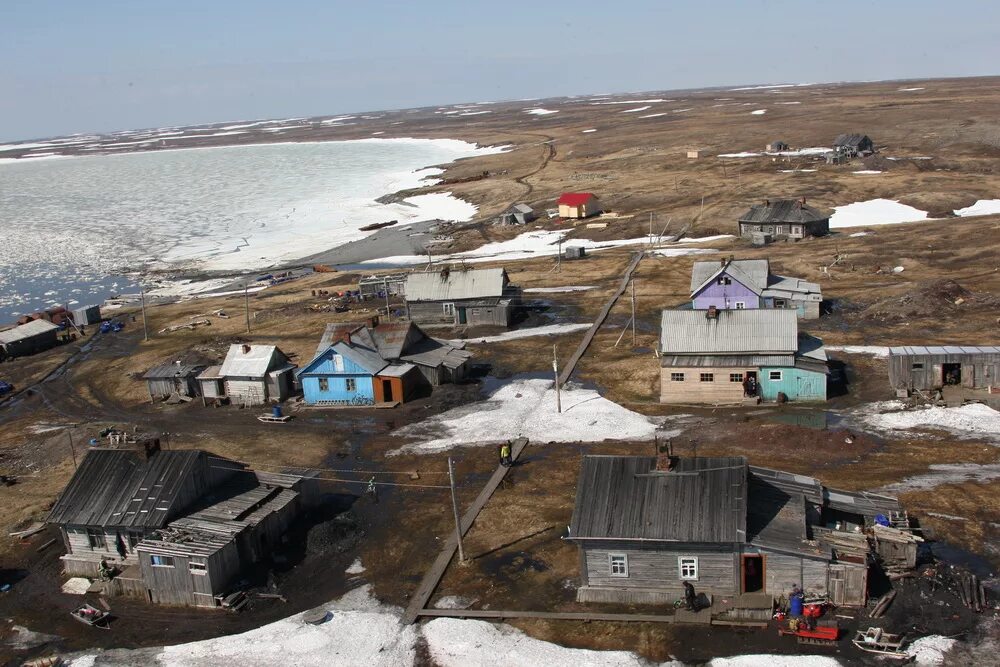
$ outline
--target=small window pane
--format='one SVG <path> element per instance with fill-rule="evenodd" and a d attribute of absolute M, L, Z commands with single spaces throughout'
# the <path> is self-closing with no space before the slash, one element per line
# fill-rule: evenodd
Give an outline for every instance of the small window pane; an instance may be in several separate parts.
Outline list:
<path fill-rule="evenodd" d="M 700 373 L 700 382 L 714 382 L 714 373 Z"/>
<path fill-rule="evenodd" d="M 678 559 L 679 576 L 683 580 L 698 580 L 698 559 L 695 557 L 682 557 Z"/>
<path fill-rule="evenodd" d="M 329 380 L 326 378 L 319 378 L 318 380 L 319 390 L 325 392 L 329 390 Z"/>
<path fill-rule="evenodd" d="M 207 573 L 207 567 L 205 563 L 195 562 L 189 562 L 189 571 L 193 574 L 203 575 Z"/>
<path fill-rule="evenodd" d="M 617 577 L 628 577 L 628 569 L 627 556 L 623 554 L 611 554 L 609 557 L 610 576 Z"/>
<path fill-rule="evenodd" d="M 743 373 L 730 373 L 729 378 L 730 382 L 737 383 L 742 383 L 744 379 Z"/>
<path fill-rule="evenodd" d="M 150 558 L 151 565 L 158 567 L 174 567 L 174 561 L 173 557 L 157 555 L 151 555 Z"/>
<path fill-rule="evenodd" d="M 684 382 L 685 374 L 681 372 L 672 372 L 670 375 L 670 380 L 676 382 Z"/>
<path fill-rule="evenodd" d="M 772 381 L 782 381 L 782 371 L 769 371 L 768 379 Z"/>
<path fill-rule="evenodd" d="M 353 378 L 347 378 L 345 381 L 346 386 L 346 390 L 350 392 L 356 391 L 356 380 Z"/>
<path fill-rule="evenodd" d="M 921 362 L 914 362 L 912 365 L 912 370 L 923 370 L 925 365 Z"/>
<path fill-rule="evenodd" d="M 88 528 L 87 531 L 87 535 L 89 546 L 93 549 L 107 549 L 107 542 L 103 530 Z"/>
<path fill-rule="evenodd" d="M 735 303 L 735 309 L 745 309 L 745 302 L 740 301 Z"/>

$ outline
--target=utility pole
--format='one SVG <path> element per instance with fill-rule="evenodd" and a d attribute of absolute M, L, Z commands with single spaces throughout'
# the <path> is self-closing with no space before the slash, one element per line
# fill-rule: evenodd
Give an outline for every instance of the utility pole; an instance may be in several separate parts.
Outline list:
<path fill-rule="evenodd" d="M 651 210 L 649 218 L 649 233 L 648 231 L 649 241 L 651 247 L 653 243 L 653 213 Z"/>
<path fill-rule="evenodd" d="M 465 562 L 463 539 L 459 516 L 454 475 L 454 469 L 452 457 L 448 457 L 448 464 L 451 495 L 454 518 L 456 526 L 456 533 L 458 548 L 460 562 Z"/>
<path fill-rule="evenodd" d="M 251 331 L 248 290 L 248 283 L 245 283 L 244 286 L 245 308 L 246 328 L 246 332 L 249 334 Z"/>
<path fill-rule="evenodd" d="M 149 341 L 146 316 L 144 294 L 144 289 L 140 284 L 140 295 L 141 311 L 143 323 L 144 341 Z"/>
<path fill-rule="evenodd" d="M 631 297 L 632 319 L 632 339 L 633 347 L 636 347 L 636 304 L 635 283 L 634 278 L 631 281 Z"/>
<path fill-rule="evenodd" d="M 391 317 L 389 295 L 389 290 L 388 285 L 387 278 L 383 278 L 383 284 L 385 297 L 385 301 L 387 313 L 386 312 L 387 322 L 391 322 Z"/>
<path fill-rule="evenodd" d="M 72 437 L 72 430 L 67 430 L 69 441 L 69 447 L 74 465 L 75 471 L 78 467 L 77 460 L 75 454 L 75 450 Z"/>
<path fill-rule="evenodd" d="M 555 385 L 557 405 L 557 412 L 561 414 L 561 393 L 559 379 L 559 375 L 557 353 L 557 345 L 553 343 L 553 368 L 555 381 Z"/>
<path fill-rule="evenodd" d="M 704 209 L 704 203 L 705 199 L 704 195 L 702 195 L 701 202 L 701 206 L 699 214 L 699 221 L 701 217 L 702 217 Z"/>
<path fill-rule="evenodd" d="M 561 273 L 561 263 L 562 253 L 561 248 L 562 238 L 560 237 L 558 241 L 557 250 L 557 267 L 556 269 L 557 273 Z"/>

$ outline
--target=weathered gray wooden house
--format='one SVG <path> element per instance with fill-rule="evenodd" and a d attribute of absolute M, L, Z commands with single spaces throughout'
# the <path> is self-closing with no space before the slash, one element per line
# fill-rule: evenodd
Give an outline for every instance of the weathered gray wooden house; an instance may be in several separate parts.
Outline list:
<path fill-rule="evenodd" d="M 775 152 L 788 151 L 790 146 L 785 142 L 780 140 L 776 140 L 768 143 L 765 148 L 765 151 L 770 152 Z"/>
<path fill-rule="evenodd" d="M 765 200 L 762 204 L 753 206 L 738 219 L 740 237 L 752 239 L 754 234 L 767 235 L 776 238 L 801 239 L 810 236 L 822 236 L 829 233 L 829 215 L 807 205 L 804 198 L 797 200 Z"/>
<path fill-rule="evenodd" d="M 30 355 L 53 347 L 57 344 L 60 327 L 43 319 L 36 319 L 4 331 L 0 331 L 0 359 Z"/>
<path fill-rule="evenodd" d="M 901 511 L 896 498 L 829 489 L 813 478 L 748 465 L 744 457 L 675 457 L 663 456 L 584 456 L 568 538 L 580 548 L 580 587 L 576 598 L 582 602 L 668 605 L 683 596 L 683 582 L 690 581 L 699 592 L 722 596 L 757 593 L 773 596 L 788 595 L 797 586 L 809 593 L 829 595 L 836 605 L 863 606 L 867 600 L 868 570 L 873 558 L 869 534 L 876 515 L 890 516 Z"/>
<path fill-rule="evenodd" d="M 205 367 L 196 365 L 176 363 L 158 365 L 150 369 L 143 375 L 151 401 L 165 399 L 174 394 L 181 396 L 192 397 L 199 395 L 200 387 L 197 378 Z"/>
<path fill-rule="evenodd" d="M 507 226 L 518 226 L 527 224 L 537 219 L 537 215 L 531 207 L 525 204 L 518 203 L 512 206 L 498 216 L 495 224 Z"/>
<path fill-rule="evenodd" d="M 199 450 L 160 451 L 158 439 L 130 443 L 124 448 L 91 448 L 51 511 L 47 521 L 59 527 L 67 553 L 62 558 L 65 574 L 98 578 L 102 562 L 118 571 L 115 577 L 99 584 L 104 594 L 137 596 L 152 603 L 215 607 L 250 565 L 268 558 L 293 520 L 318 498 L 314 474 L 253 473 L 239 463 Z"/>
<path fill-rule="evenodd" d="M 875 151 L 874 143 L 867 135 L 856 133 L 846 133 L 838 136 L 835 140 L 833 146 L 834 150 L 839 152 L 844 155 L 849 157 L 869 155 Z"/>
<path fill-rule="evenodd" d="M 358 288 L 360 295 L 364 298 L 383 298 L 387 294 L 391 296 L 403 295 L 405 291 L 406 273 L 396 273 L 398 274 L 374 275 L 360 279 L 358 283 Z"/>
<path fill-rule="evenodd" d="M 890 347 L 888 358 L 890 384 L 894 390 L 908 392 L 937 390 L 949 385 L 977 389 L 1000 386 L 1000 346 L 949 345 L 945 346 L 906 346 Z"/>
<path fill-rule="evenodd" d="M 232 344 L 218 373 L 217 382 L 222 381 L 226 398 L 234 403 L 247 406 L 261 405 L 273 401 L 283 401 L 294 393 L 294 371 L 296 367 L 280 349 L 272 345 L 244 344 Z M 203 388 L 209 378 L 199 379 Z"/>
<path fill-rule="evenodd" d="M 519 304 L 521 291 L 518 287 L 511 285 L 506 271 L 502 268 L 484 269 L 453 269 L 447 267 L 439 271 L 412 273 L 408 275 L 405 288 L 407 307 L 410 320 L 422 324 L 444 324 L 478 326 L 509 326 L 513 318 L 515 307 Z"/>

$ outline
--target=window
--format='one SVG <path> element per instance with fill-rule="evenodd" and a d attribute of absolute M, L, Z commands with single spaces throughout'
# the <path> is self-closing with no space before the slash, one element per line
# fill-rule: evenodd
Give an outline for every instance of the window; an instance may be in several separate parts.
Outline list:
<path fill-rule="evenodd" d="M 698 561 L 697 557 L 678 557 L 678 568 L 680 579 L 685 580 L 698 580 Z"/>
<path fill-rule="evenodd" d="M 627 556 L 623 554 L 609 554 L 609 568 L 610 576 L 615 577 L 628 577 L 628 567 Z"/>
<path fill-rule="evenodd" d="M 346 389 L 348 392 L 352 392 L 356 391 L 356 380 L 353 378 L 346 378 L 345 381 Z"/>
<path fill-rule="evenodd" d="M 768 372 L 768 379 L 771 381 L 782 381 L 782 371 L 776 370 L 772 370 Z"/>
<path fill-rule="evenodd" d="M 454 303 L 449 302 L 442 304 L 443 312 L 444 316 L 453 317 L 455 310 Z"/>
<path fill-rule="evenodd" d="M 700 373 L 700 382 L 714 382 L 714 373 Z"/>
<path fill-rule="evenodd" d="M 318 378 L 318 384 L 319 390 L 325 392 L 329 390 L 329 380 L 326 378 Z"/>
<path fill-rule="evenodd" d="M 682 372 L 672 372 L 670 375 L 670 380 L 673 382 L 683 382 L 685 378 L 685 374 Z"/>
<path fill-rule="evenodd" d="M 923 370 L 924 368 L 924 363 L 922 362 L 913 362 L 911 368 L 913 370 Z"/>
<path fill-rule="evenodd" d="M 744 375 L 741 373 L 729 373 L 729 381 L 732 383 L 742 383 L 744 379 Z"/>
<path fill-rule="evenodd" d="M 774 299 L 774 308 L 778 309 L 779 308 L 785 308 L 786 306 L 786 300 L 782 299 Z"/>
<path fill-rule="evenodd" d="M 129 547 L 133 552 L 138 544 L 144 537 L 143 531 L 129 530 L 127 532 L 127 542 Z"/>
<path fill-rule="evenodd" d="M 174 561 L 173 557 L 156 555 L 150 555 L 150 561 L 151 565 L 155 567 L 165 567 L 174 568 Z"/>
<path fill-rule="evenodd" d="M 192 561 L 188 563 L 189 572 L 192 574 L 203 575 L 207 574 L 207 565 L 203 562 Z"/>
<path fill-rule="evenodd" d="M 86 531 L 88 542 L 91 549 L 98 549 L 107 550 L 107 543 L 105 535 L 102 529 L 88 528 Z"/>
<path fill-rule="evenodd" d="M 333 365 L 335 372 L 344 372 L 344 360 L 342 356 L 338 354 L 334 354 L 332 358 Z"/>
<path fill-rule="evenodd" d="M 741 301 L 737 301 L 736 303 L 735 301 L 735 309 L 745 309 L 746 305 L 745 302 Z"/>
<path fill-rule="evenodd" d="M 723 276 L 718 279 L 718 284 L 721 285 L 731 285 L 732 281 L 731 277 L 727 276 Z"/>

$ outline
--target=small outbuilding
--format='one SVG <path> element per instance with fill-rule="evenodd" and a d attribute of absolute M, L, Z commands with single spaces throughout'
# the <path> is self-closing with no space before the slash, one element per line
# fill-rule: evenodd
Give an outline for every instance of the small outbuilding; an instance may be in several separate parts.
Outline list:
<path fill-rule="evenodd" d="M 706 156 L 707 152 L 702 149 L 688 149 L 685 156 L 689 159 L 698 159 Z"/>
<path fill-rule="evenodd" d="M 846 133 L 838 136 L 835 140 L 833 146 L 834 150 L 840 152 L 849 157 L 870 155 L 875 152 L 875 147 L 873 142 L 868 135 L 857 133 Z"/>
<path fill-rule="evenodd" d="M 284 401 L 294 392 L 293 372 L 296 367 L 282 351 L 274 345 L 232 344 L 218 374 L 224 384 L 225 396 L 235 404 L 247 406 L 261 405 L 273 401 Z"/>
<path fill-rule="evenodd" d="M 411 320 L 421 324 L 440 324 L 508 327 L 513 319 L 515 309 L 520 301 L 520 288 L 510 284 L 508 275 L 504 269 L 454 269 L 446 267 L 439 271 L 411 273 L 407 277 L 405 288 L 407 311 Z"/>
<path fill-rule="evenodd" d="M 558 200 L 559 216 L 563 218 L 572 219 L 582 219 L 596 215 L 601 212 L 597 197 L 591 193 L 564 193 Z"/>
<path fill-rule="evenodd" d="M 74 309 L 72 312 L 72 318 L 75 325 L 81 327 L 100 323 L 102 318 L 100 307 L 99 305 L 89 305 Z"/>
<path fill-rule="evenodd" d="M 59 326 L 44 319 L 35 319 L 7 330 L 0 332 L 0 359 L 31 355 L 55 346 L 58 341 Z"/>
<path fill-rule="evenodd" d="M 531 207 L 525 204 L 519 203 L 512 206 L 498 216 L 495 224 L 499 225 L 514 226 L 525 225 L 537 219 L 537 215 Z"/>
<path fill-rule="evenodd" d="M 185 364 L 177 362 L 157 366 L 150 369 L 143 375 L 151 401 L 166 399 L 175 394 L 180 396 L 191 397 L 199 395 L 199 386 L 198 377 L 204 366 Z"/>
<path fill-rule="evenodd" d="M 890 347 L 888 357 L 890 385 L 899 392 L 930 391 L 942 389 L 948 386 L 955 386 L 973 389 L 985 389 L 991 387 L 1000 387 L 1000 346 L 947 345 L 943 346 L 902 346 Z"/>
<path fill-rule="evenodd" d="M 387 293 L 390 296 L 396 296 L 403 295 L 405 291 L 406 273 L 396 273 L 398 274 L 374 275 L 368 276 L 359 280 L 358 285 L 358 290 L 362 298 L 384 298 Z"/>
<path fill-rule="evenodd" d="M 797 200 L 765 200 L 762 204 L 753 206 L 739 218 L 738 224 L 741 238 L 753 239 L 755 234 L 769 235 L 774 238 L 784 238 L 796 240 L 811 236 L 822 236 L 829 233 L 829 215 L 807 205 L 805 198 Z"/>
<path fill-rule="evenodd" d="M 789 150 L 789 145 L 785 142 L 780 140 L 776 140 L 768 143 L 765 148 L 765 151 L 775 153 Z"/>

